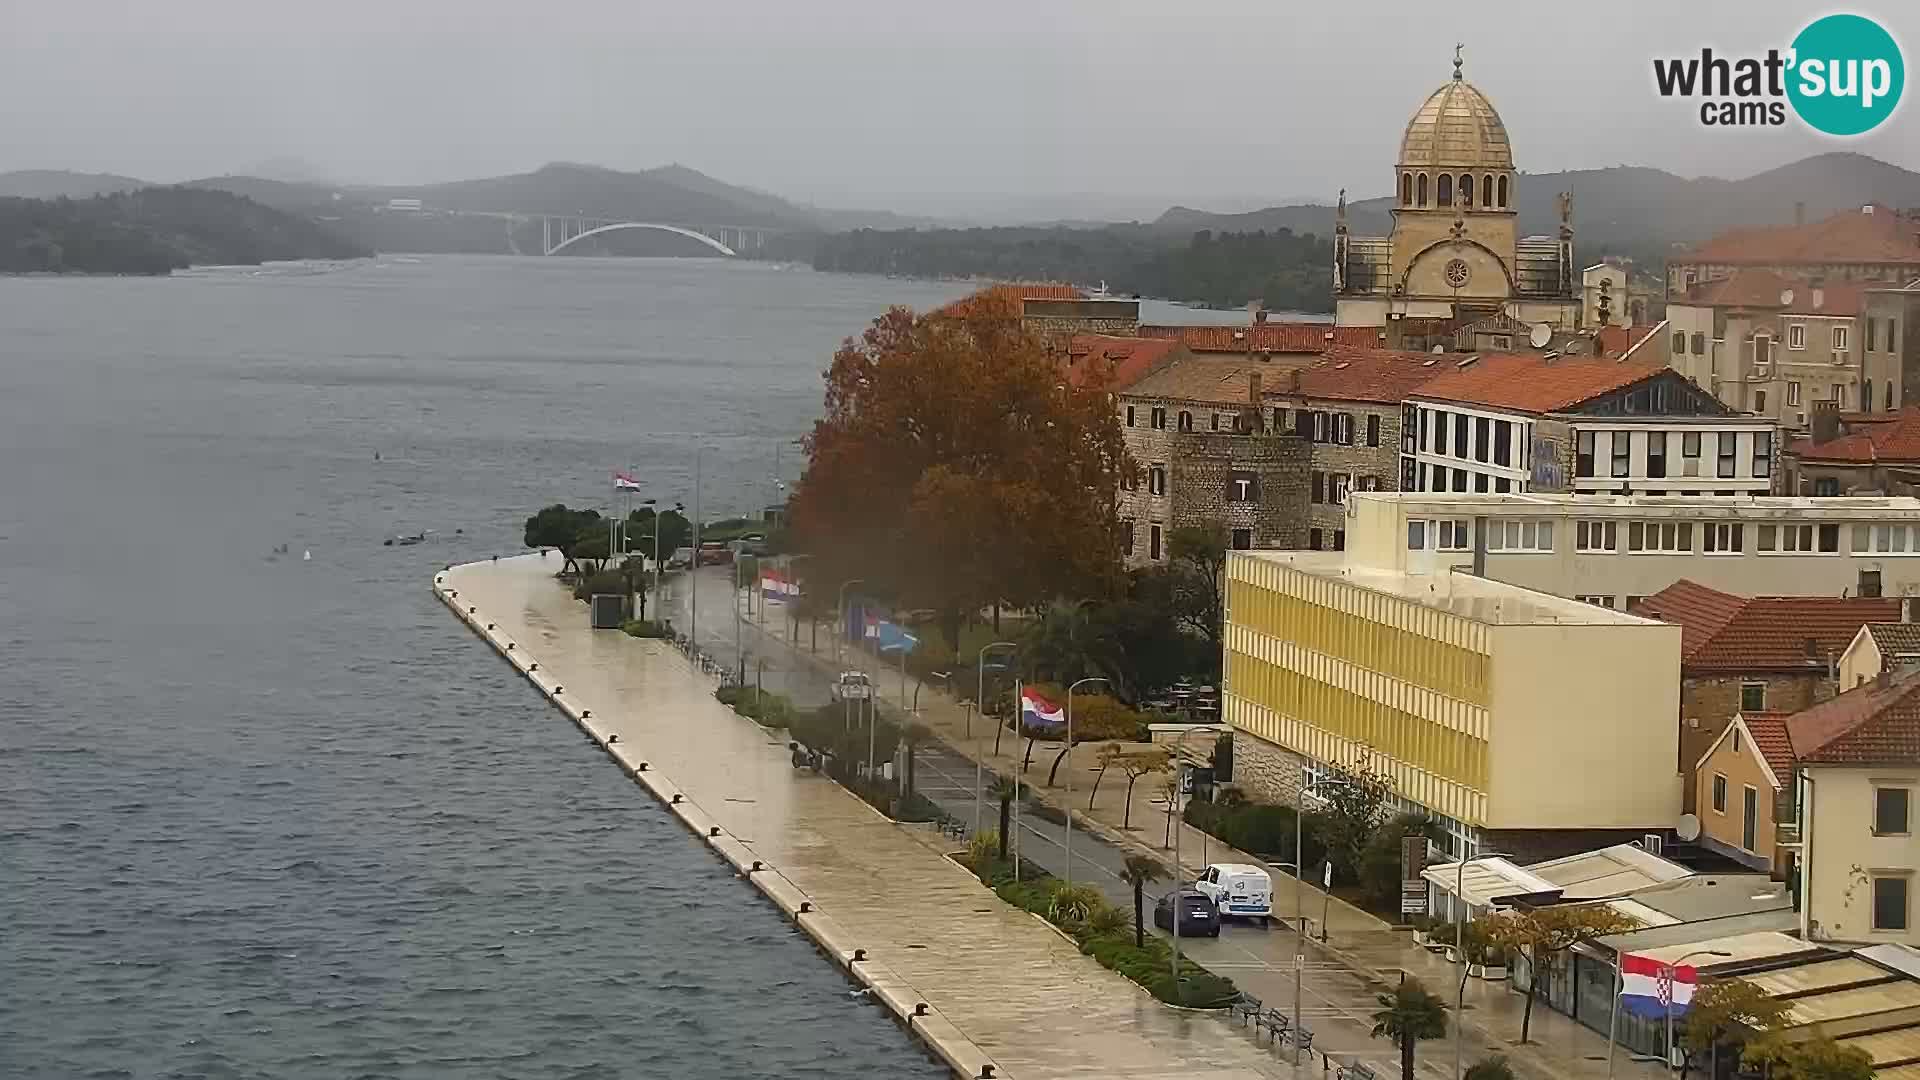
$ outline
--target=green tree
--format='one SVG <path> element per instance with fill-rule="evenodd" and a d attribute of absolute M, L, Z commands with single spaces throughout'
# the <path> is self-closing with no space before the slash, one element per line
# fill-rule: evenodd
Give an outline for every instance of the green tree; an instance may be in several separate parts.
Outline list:
<path fill-rule="evenodd" d="M 1008 859 L 1009 840 L 1011 836 L 1011 807 L 1017 791 L 1014 782 L 1005 777 L 996 777 L 988 793 L 998 801 L 998 858 L 1004 862 Z"/>
<path fill-rule="evenodd" d="M 1817 1028 L 1810 1037 L 1794 1041 L 1772 1038 L 1758 1040 L 1750 1044 L 1746 1060 L 1749 1065 L 1767 1070 L 1775 1080 L 1871 1080 L 1875 1074 L 1870 1054 L 1858 1047 L 1841 1045 Z"/>
<path fill-rule="evenodd" d="M 1506 912 L 1486 921 L 1487 939 L 1511 955 L 1526 954 L 1530 965 L 1530 983 L 1523 1012 L 1521 1043 L 1527 1042 L 1530 1035 L 1530 1021 L 1535 1001 L 1544 994 L 1552 973 L 1572 948 L 1593 939 L 1629 930 L 1638 925 L 1636 920 L 1606 905 L 1583 905 L 1575 904 Z"/>
<path fill-rule="evenodd" d="M 1162 864 L 1150 857 L 1138 855 L 1129 855 L 1124 859 L 1122 877 L 1131 886 L 1132 894 L 1136 947 L 1145 948 L 1144 921 L 1144 888 L 1149 883 L 1163 879 L 1166 875 L 1166 869 Z"/>
<path fill-rule="evenodd" d="M 1394 788 L 1391 776 L 1374 765 L 1373 751 L 1363 748 L 1352 765 L 1331 765 L 1326 768 L 1315 790 L 1325 806 L 1316 816 L 1318 830 L 1339 875 L 1349 880 L 1358 880 L 1367 842 L 1381 823 Z"/>
<path fill-rule="evenodd" d="M 1090 788 L 1088 802 L 1088 812 L 1091 813 L 1097 799 L 1097 791 L 1105 772 L 1119 762 L 1126 752 L 1123 746 L 1117 742 L 1111 742 L 1099 748 L 1096 752 L 1096 770 L 1093 783 Z"/>
<path fill-rule="evenodd" d="M 1417 1042 L 1444 1037 L 1448 1029 L 1448 1008 L 1441 999 L 1427 990 L 1418 978 L 1406 977 L 1393 992 L 1378 994 L 1376 999 L 1381 1008 L 1372 1014 L 1372 1037 L 1391 1040 L 1400 1049 L 1402 1080 L 1415 1080 L 1415 1049 Z"/>
<path fill-rule="evenodd" d="M 1403 843 L 1406 836 L 1422 836 L 1433 842 L 1445 841 L 1445 831 L 1438 823 L 1422 814 L 1403 813 L 1390 816 L 1364 837 L 1359 862 L 1351 876 L 1342 878 L 1359 886 L 1367 903 L 1377 911 L 1398 911 L 1403 869 Z M 1316 828 L 1322 823 L 1316 820 Z"/>
<path fill-rule="evenodd" d="M 1066 725 L 1057 729 L 1028 727 L 1029 752 L 1033 741 L 1059 742 L 1061 746 L 1049 768 L 1046 786 L 1051 787 L 1055 785 L 1060 767 L 1073 748 L 1081 743 L 1137 739 L 1144 718 L 1109 695 L 1083 693 L 1072 696 L 1072 741 L 1068 744 Z M 1052 700 L 1061 700 L 1066 695 L 1056 692 L 1057 688 L 1044 685 L 1038 688 Z"/>
<path fill-rule="evenodd" d="M 1123 829 L 1130 829 L 1130 817 L 1131 799 L 1136 784 L 1142 777 L 1167 771 L 1173 757 L 1170 751 L 1162 748 L 1151 748 L 1130 752 L 1117 763 L 1127 778 L 1126 794 L 1123 806 Z"/>
<path fill-rule="evenodd" d="M 1714 1054 L 1723 1046 L 1737 1053 L 1750 1041 L 1750 1035 L 1784 1027 L 1789 1021 L 1791 1005 L 1744 979 L 1731 978 L 1706 981 L 1696 991 L 1679 1032 L 1679 1042 L 1688 1053 L 1681 1070 L 1682 1079 L 1699 1057 Z"/>
<path fill-rule="evenodd" d="M 1515 1080 L 1514 1072 L 1505 1055 L 1493 1055 L 1477 1062 L 1465 1069 L 1464 1080 Z"/>
<path fill-rule="evenodd" d="M 656 517 L 659 523 L 658 551 L 662 560 L 669 558 L 676 549 L 690 545 L 692 533 L 691 523 L 677 507 L 658 512 L 652 507 L 642 507 L 629 512 L 625 534 L 629 550 L 652 558 L 655 548 L 654 537 Z"/>
<path fill-rule="evenodd" d="M 563 557 L 562 575 L 579 572 L 574 553 L 576 546 L 585 538 L 598 536 L 605 545 L 606 526 L 598 511 L 590 509 L 573 510 L 562 504 L 555 504 L 544 508 L 526 520 L 523 535 L 523 545 L 532 548 L 559 550 Z"/>
<path fill-rule="evenodd" d="M 1169 564 L 1166 571 L 1170 583 L 1174 614 L 1183 628 L 1205 639 L 1214 653 L 1221 649 L 1224 620 L 1224 594 L 1226 554 L 1229 542 L 1228 529 L 1216 522 L 1200 526 L 1185 526 L 1174 529 L 1169 537 Z"/>

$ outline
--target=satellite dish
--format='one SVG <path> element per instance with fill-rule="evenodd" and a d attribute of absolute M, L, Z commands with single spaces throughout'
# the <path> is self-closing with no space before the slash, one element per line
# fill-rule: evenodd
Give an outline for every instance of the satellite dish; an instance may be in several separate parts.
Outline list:
<path fill-rule="evenodd" d="M 1677 838 L 1683 842 L 1691 842 L 1699 838 L 1702 830 L 1700 820 L 1695 814 L 1688 813 L 1681 815 L 1676 825 L 1675 830 Z"/>
<path fill-rule="evenodd" d="M 1529 336 L 1529 340 L 1532 347 L 1537 348 L 1544 348 L 1551 340 L 1552 329 L 1549 324 L 1542 322 L 1532 326 Z"/>
<path fill-rule="evenodd" d="M 1780 294 L 1780 302 L 1782 306 L 1788 306 L 1792 304 L 1794 299 L 1794 293 L 1792 289 L 1784 289 Z"/>

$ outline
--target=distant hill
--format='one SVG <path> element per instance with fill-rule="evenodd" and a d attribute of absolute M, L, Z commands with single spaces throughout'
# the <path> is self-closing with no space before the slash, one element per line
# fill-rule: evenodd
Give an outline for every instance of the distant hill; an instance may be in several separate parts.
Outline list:
<path fill-rule="evenodd" d="M 246 264 L 297 259 L 362 257 L 371 253 L 306 218 L 280 211 L 227 192 L 181 187 L 156 187 L 83 199 L 45 200 L 0 197 L 0 272 L 163 274 L 185 266 Z"/>
<path fill-rule="evenodd" d="M 1689 245 L 1732 227 L 1792 222 L 1796 203 L 1804 203 L 1808 220 L 1872 202 L 1898 207 L 1920 206 L 1920 174 L 1856 153 L 1837 152 L 1813 156 L 1742 180 L 1686 179 L 1658 169 L 1630 167 L 1523 175 L 1519 178 L 1519 224 L 1522 234 L 1551 233 L 1558 225 L 1555 197 L 1561 191 L 1573 191 L 1576 240 L 1582 251 L 1633 254 L 1656 263 L 1674 244 Z M 1153 224 L 1169 232 L 1271 230 L 1281 228 L 1330 236 L 1335 212 L 1331 205 L 1302 204 L 1227 215 L 1174 206 Z M 1390 227 L 1390 197 L 1348 203 L 1349 228 L 1358 235 L 1383 235 Z"/>
<path fill-rule="evenodd" d="M 39 199 L 73 198 L 83 199 L 120 191 L 129 191 L 149 186 L 148 182 L 129 177 L 102 173 L 85 173 L 62 170 L 20 170 L 0 173 L 0 197 Z"/>

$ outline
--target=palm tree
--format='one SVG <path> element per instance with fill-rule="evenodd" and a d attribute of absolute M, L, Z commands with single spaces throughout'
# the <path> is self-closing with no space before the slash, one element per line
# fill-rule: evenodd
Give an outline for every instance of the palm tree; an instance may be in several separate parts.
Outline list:
<path fill-rule="evenodd" d="M 1136 947 L 1144 948 L 1144 886 L 1150 882 L 1160 880 L 1166 876 L 1165 868 L 1156 860 L 1150 857 L 1130 854 L 1124 861 L 1122 877 L 1132 886 Z M 1178 914 L 1176 905 L 1176 919 Z"/>
<path fill-rule="evenodd" d="M 1011 822 L 1011 808 L 1015 793 L 1015 788 L 1012 782 L 1004 777 L 997 777 L 989 790 L 989 794 L 999 800 L 998 860 L 1007 861 Z"/>
<path fill-rule="evenodd" d="M 1415 1080 L 1415 1046 L 1418 1041 L 1443 1037 L 1448 1030 L 1447 1006 L 1439 997 L 1429 992 L 1418 979 L 1407 977 L 1391 994 L 1377 994 L 1377 1001 L 1383 1007 L 1371 1015 L 1374 1022 L 1371 1032 L 1372 1037 L 1391 1039 L 1401 1050 L 1402 1080 Z"/>

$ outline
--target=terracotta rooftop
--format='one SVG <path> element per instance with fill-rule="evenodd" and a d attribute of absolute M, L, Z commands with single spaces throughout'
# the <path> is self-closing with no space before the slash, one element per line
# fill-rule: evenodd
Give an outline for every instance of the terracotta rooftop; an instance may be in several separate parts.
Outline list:
<path fill-rule="evenodd" d="M 1177 351 L 1182 351 L 1181 343 L 1175 340 L 1096 335 L 1075 335 L 1068 345 L 1067 380 L 1076 387 L 1088 385 L 1097 371 L 1104 377 L 1104 389 L 1110 391 L 1123 390 L 1139 380 L 1157 363 Z"/>
<path fill-rule="evenodd" d="M 1902 605 L 1898 598 L 1784 597 L 1739 597 L 1683 579 L 1640 602 L 1634 612 L 1682 627 L 1682 666 L 1685 673 L 1822 670 L 1847 647 L 1862 625 L 1899 619 Z"/>
<path fill-rule="evenodd" d="M 1737 229 L 1720 234 L 1693 251 L 1674 257 L 1673 262 L 1770 265 L 1862 263 L 1920 263 L 1920 225 L 1886 206 L 1876 206 L 1842 212 L 1807 224 Z"/>
<path fill-rule="evenodd" d="M 1086 298 L 1084 293 L 1075 286 L 1061 283 L 1016 282 L 991 285 L 937 309 L 937 313 L 956 317 L 980 314 L 1003 313 L 1009 317 L 1018 318 L 1022 313 L 1021 300 L 1030 299 L 1069 300 Z"/>
<path fill-rule="evenodd" d="M 1424 353 L 1333 346 L 1326 355 L 1305 364 L 1249 360 L 1243 356 L 1193 353 L 1172 359 L 1133 383 L 1126 392 L 1133 395 L 1236 405 L 1246 403 L 1250 372 L 1261 373 L 1263 399 L 1273 397 L 1394 404 L 1403 400 L 1410 391 L 1432 379 L 1434 369 L 1424 366 L 1434 358 Z"/>
<path fill-rule="evenodd" d="M 1849 690 L 1834 698 L 1788 717 L 1785 721 L 1796 758 L 1802 763 L 1857 764 L 1911 764 L 1920 760 L 1920 669 L 1891 676 L 1884 685 L 1877 681 Z"/>
<path fill-rule="evenodd" d="M 1375 327 L 1337 326 L 1329 323 L 1287 322 L 1269 322 L 1258 325 L 1173 326 L 1165 325 L 1144 325 L 1139 328 L 1141 337 L 1176 337 L 1197 353 L 1320 353 L 1333 344 L 1363 347 L 1378 346 L 1382 329 Z"/>
<path fill-rule="evenodd" d="M 1541 413 L 1564 410 L 1611 391 L 1620 389 L 1668 370 L 1664 364 L 1585 356 L 1548 358 L 1543 354 L 1482 354 L 1476 357 L 1444 356 L 1434 370 L 1443 372 L 1409 396 Z"/>
<path fill-rule="evenodd" d="M 1856 429 L 1822 443 L 1816 443 L 1810 438 L 1795 439 L 1786 449 L 1804 462 L 1864 465 L 1894 463 L 1907 464 L 1920 463 L 1920 406 L 1910 406 L 1894 413 L 1877 416 L 1871 421 L 1857 425 Z"/>
<path fill-rule="evenodd" d="M 1785 275 L 1762 268 L 1741 268 L 1726 278 L 1697 284 L 1687 291 L 1685 303 L 1702 306 L 1744 308 L 1762 308 L 1796 314 L 1839 316 L 1858 316 L 1863 309 L 1868 283 L 1836 281 L 1817 284 L 1807 278 Z"/>
<path fill-rule="evenodd" d="M 1288 367 L 1240 357 L 1189 354 L 1157 367 L 1126 390 L 1129 396 L 1164 398 L 1221 405 L 1240 405 L 1248 403 L 1249 373 L 1259 372 L 1263 379 L 1284 380 Z"/>
<path fill-rule="evenodd" d="M 1786 713 L 1763 713 L 1742 714 L 1741 719 L 1750 734 L 1755 749 L 1766 762 L 1776 778 L 1783 784 L 1787 784 L 1794 768 L 1795 758 L 1792 742 L 1786 722 Z"/>
<path fill-rule="evenodd" d="M 1883 657 L 1887 661 L 1898 655 L 1920 656 L 1920 624 L 1905 622 L 1869 623 L 1866 628 Z"/>

